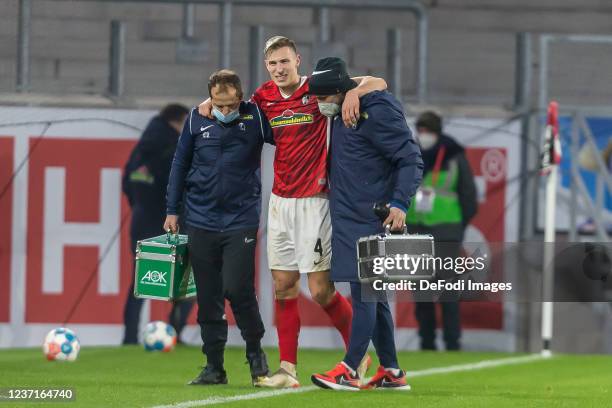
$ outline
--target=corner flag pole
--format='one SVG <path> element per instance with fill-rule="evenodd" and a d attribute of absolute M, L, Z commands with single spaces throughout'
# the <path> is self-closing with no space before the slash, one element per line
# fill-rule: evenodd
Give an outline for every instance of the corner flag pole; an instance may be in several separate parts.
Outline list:
<path fill-rule="evenodd" d="M 551 349 L 551 343 L 553 331 L 553 304 L 552 300 L 554 292 L 554 258 L 556 199 L 556 191 L 558 180 L 558 166 L 561 160 L 561 151 L 559 138 L 558 109 L 558 103 L 552 100 L 548 107 L 547 118 L 541 167 L 543 176 L 547 176 L 546 194 L 544 246 L 543 280 L 542 325 L 541 329 L 542 339 L 542 355 L 549 358 L 552 354 Z"/>

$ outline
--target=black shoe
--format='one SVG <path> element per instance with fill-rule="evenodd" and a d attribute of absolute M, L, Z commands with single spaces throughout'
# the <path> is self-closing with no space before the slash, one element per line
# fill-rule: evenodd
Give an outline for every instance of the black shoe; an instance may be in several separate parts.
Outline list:
<path fill-rule="evenodd" d="M 263 376 L 268 376 L 269 372 L 266 355 L 263 350 L 259 350 L 258 352 L 248 353 L 247 356 L 248 363 L 250 367 L 250 371 L 253 382 L 254 381 Z"/>
<path fill-rule="evenodd" d="M 196 378 L 190 381 L 187 385 L 208 385 L 227 384 L 228 382 L 225 370 L 223 368 L 219 369 L 210 365 L 207 365 Z"/>

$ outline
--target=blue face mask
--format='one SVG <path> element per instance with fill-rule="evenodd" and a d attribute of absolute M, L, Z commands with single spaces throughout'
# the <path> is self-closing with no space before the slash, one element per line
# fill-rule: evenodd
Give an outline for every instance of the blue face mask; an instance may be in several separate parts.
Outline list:
<path fill-rule="evenodd" d="M 239 117 L 239 109 L 232 111 L 226 115 L 225 115 L 217 109 L 213 108 L 212 112 L 216 119 L 223 123 L 227 124 L 235 120 Z"/>

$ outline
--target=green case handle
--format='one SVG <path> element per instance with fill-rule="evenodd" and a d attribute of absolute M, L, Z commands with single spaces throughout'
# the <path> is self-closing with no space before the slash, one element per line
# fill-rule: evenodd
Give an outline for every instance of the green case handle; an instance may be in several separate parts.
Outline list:
<path fill-rule="evenodd" d="M 172 244 L 178 244 L 180 240 L 178 232 L 176 234 L 172 234 L 171 231 L 167 231 L 166 239 L 167 237 L 167 243 Z M 171 241 L 174 240 L 174 242 Z"/>

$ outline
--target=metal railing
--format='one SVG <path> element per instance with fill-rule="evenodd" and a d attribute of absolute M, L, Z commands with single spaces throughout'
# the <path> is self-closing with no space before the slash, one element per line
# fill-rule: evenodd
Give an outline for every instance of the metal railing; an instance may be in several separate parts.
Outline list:
<path fill-rule="evenodd" d="M 585 119 L 586 114 L 596 109 L 592 107 L 571 107 L 572 125 L 571 160 L 570 219 L 569 234 L 570 240 L 576 241 L 578 233 L 577 228 L 578 194 L 582 200 L 588 212 L 588 216 L 594 221 L 597 238 L 604 242 L 611 242 L 603 216 L 603 203 L 605 196 L 604 184 L 607 185 L 608 191 L 612 194 L 612 177 L 603 161 L 592 132 Z M 544 106 L 549 96 L 549 54 L 551 44 L 560 42 L 590 44 L 603 44 L 612 45 L 612 36 L 596 35 L 580 35 L 542 34 L 540 38 L 540 61 L 538 103 L 539 107 Z M 595 203 L 591 198 L 583 179 L 579 171 L 578 160 L 578 149 L 581 131 L 589 147 L 593 149 L 597 167 L 596 196 Z"/>
<path fill-rule="evenodd" d="M 219 65 L 225 67 L 231 66 L 231 56 L 232 10 L 234 6 L 252 6 L 305 7 L 319 9 L 319 41 L 328 42 L 330 36 L 328 8 L 336 8 L 355 10 L 399 10 L 413 13 L 417 21 L 417 38 L 416 75 L 415 84 L 417 101 L 424 104 L 427 100 L 428 42 L 428 17 L 425 6 L 417 0 L 127 0 L 120 3 L 171 3 L 183 6 L 183 19 L 182 36 L 190 39 L 193 35 L 195 22 L 193 16 L 194 4 L 217 4 L 220 8 L 219 35 Z M 24 93 L 30 89 L 30 37 L 32 0 L 20 0 L 18 32 L 17 90 Z M 121 96 L 117 92 L 123 89 L 122 63 L 112 59 L 121 57 L 125 54 L 120 45 L 122 36 L 115 33 L 110 38 L 118 43 L 112 45 L 109 60 L 109 93 L 113 96 Z M 389 35 L 388 48 L 389 71 L 392 75 L 390 89 L 401 90 L 400 65 L 400 56 L 398 52 L 399 34 Z M 77 0 L 84 2 L 121 2 L 118 0 Z M 259 57 L 250 64 L 260 64 Z M 249 72 L 257 72 L 252 67 Z M 35 0 L 39 1 L 54 1 L 52 0 Z M 257 44 L 259 50 L 262 44 Z"/>

